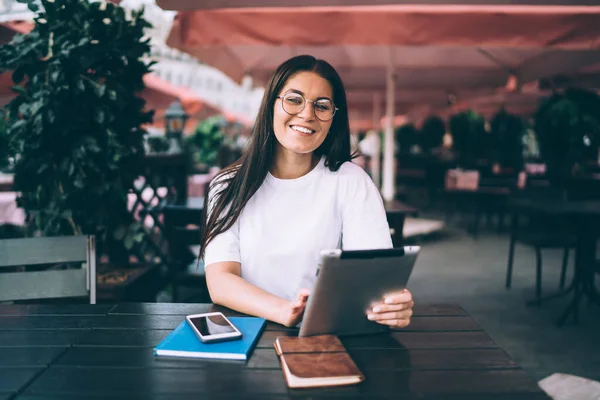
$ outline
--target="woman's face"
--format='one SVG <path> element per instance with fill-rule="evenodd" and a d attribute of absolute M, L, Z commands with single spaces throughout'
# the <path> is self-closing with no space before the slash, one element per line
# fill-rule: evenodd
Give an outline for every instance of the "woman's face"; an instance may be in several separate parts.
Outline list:
<path fill-rule="evenodd" d="M 301 94 L 306 100 L 303 110 L 294 115 L 290 115 L 282 108 L 283 98 L 277 98 L 274 107 L 274 118 L 273 123 L 274 133 L 277 139 L 279 150 L 284 150 L 296 154 L 310 154 L 318 148 L 324 141 L 329 131 L 333 119 L 326 121 L 322 121 L 315 116 L 314 101 L 325 99 L 333 100 L 333 91 L 329 82 L 319 75 L 313 72 L 302 71 L 295 74 L 290 77 L 277 96 L 283 96 L 289 93 Z M 300 99 L 296 96 L 295 100 Z"/>

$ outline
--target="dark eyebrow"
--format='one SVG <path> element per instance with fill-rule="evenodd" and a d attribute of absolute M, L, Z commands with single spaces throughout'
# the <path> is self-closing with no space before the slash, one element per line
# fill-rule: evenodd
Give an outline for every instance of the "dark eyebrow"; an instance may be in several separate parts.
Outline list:
<path fill-rule="evenodd" d="M 303 97 L 304 95 L 305 94 L 301 91 L 296 89 L 289 89 L 284 93 L 290 93 L 290 92 L 302 95 Z M 319 97 L 314 101 L 323 100 L 328 100 L 332 102 L 333 102 L 333 100 L 327 97 L 323 96 L 324 97 Z"/>

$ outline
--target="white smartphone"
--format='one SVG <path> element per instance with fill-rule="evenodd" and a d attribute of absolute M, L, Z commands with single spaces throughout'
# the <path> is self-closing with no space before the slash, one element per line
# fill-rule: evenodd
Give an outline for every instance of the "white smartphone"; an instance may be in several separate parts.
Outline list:
<path fill-rule="evenodd" d="M 207 343 L 217 342 L 221 341 L 241 339 L 242 333 L 220 312 L 211 312 L 213 313 L 196 314 L 186 316 L 186 320 L 192 329 L 201 341 Z"/>

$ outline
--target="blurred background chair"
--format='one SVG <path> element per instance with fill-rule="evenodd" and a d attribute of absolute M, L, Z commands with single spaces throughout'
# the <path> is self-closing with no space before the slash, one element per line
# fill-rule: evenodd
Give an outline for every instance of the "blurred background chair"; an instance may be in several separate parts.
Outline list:
<path fill-rule="evenodd" d="M 511 287 L 513 265 L 515 246 L 518 243 L 531 247 L 535 250 L 536 262 L 536 286 L 535 303 L 540 306 L 541 302 L 542 266 L 542 249 L 563 249 L 563 254 L 559 286 L 560 290 L 564 288 L 569 258 L 569 251 L 575 244 L 575 238 L 568 232 L 564 232 L 558 227 L 542 226 L 538 223 L 531 223 L 534 217 L 530 215 L 530 222 L 529 227 L 523 227 L 519 225 L 519 214 L 514 211 L 511 221 L 511 229 L 509 249 L 507 269 L 506 286 L 507 289 Z"/>
<path fill-rule="evenodd" d="M 186 205 L 168 205 L 164 207 L 164 224 L 169 253 L 168 269 L 169 269 L 168 279 L 172 289 L 172 302 L 211 302 L 207 287 L 203 261 L 198 262 L 198 257 L 202 235 L 201 225 L 204 209 L 204 198 L 189 198 Z"/>
<path fill-rule="evenodd" d="M 543 266 L 542 249 L 563 249 L 559 286 L 560 289 L 564 289 L 570 249 L 575 246 L 575 237 L 569 228 L 568 221 L 563 221 L 551 219 L 544 213 L 528 212 L 524 216 L 520 210 L 512 210 L 511 217 L 509 249 L 507 267 L 507 273 L 505 286 L 508 290 L 511 286 L 515 247 L 517 243 L 534 248 L 536 260 L 536 292 L 534 301 L 536 305 L 541 305 L 542 270 Z M 549 182 L 537 176 L 534 181 L 528 178 L 525 189 L 519 193 L 515 193 L 515 197 L 552 202 L 560 200 L 564 195 L 561 191 L 551 187 Z M 521 223 L 523 219 L 527 219 L 525 223 Z"/>
<path fill-rule="evenodd" d="M 96 304 L 96 261 L 95 236 L 66 236 L 64 237 L 45 237 L 10 239 L 0 240 L 0 301 L 8 301 L 84 297 L 88 297 L 91 304 Z M 80 263 L 81 267 L 71 268 L 73 263 Z"/>

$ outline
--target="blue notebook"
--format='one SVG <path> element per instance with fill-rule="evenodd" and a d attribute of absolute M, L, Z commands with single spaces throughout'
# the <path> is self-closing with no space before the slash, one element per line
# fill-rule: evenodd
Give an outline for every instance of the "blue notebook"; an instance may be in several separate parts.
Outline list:
<path fill-rule="evenodd" d="M 251 351 L 255 345 L 266 323 L 266 319 L 253 317 L 230 317 L 229 319 L 242 334 L 242 339 L 207 344 L 202 342 L 195 334 L 192 329 L 185 320 L 180 323 L 178 327 L 157 345 L 154 350 L 155 355 L 161 356 L 199 358 L 242 360 L 247 360 Z"/>

